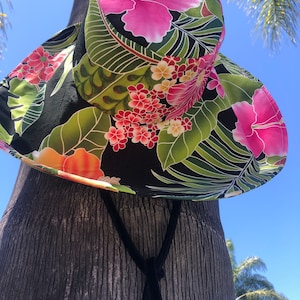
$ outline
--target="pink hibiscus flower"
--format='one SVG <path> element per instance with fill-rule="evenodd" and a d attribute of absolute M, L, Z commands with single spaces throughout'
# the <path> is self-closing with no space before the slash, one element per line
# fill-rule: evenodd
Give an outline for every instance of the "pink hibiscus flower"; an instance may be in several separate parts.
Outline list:
<path fill-rule="evenodd" d="M 236 127 L 233 131 L 233 135 L 234 139 L 249 149 L 257 159 L 261 153 L 265 153 L 268 156 L 286 156 L 288 147 L 286 126 L 283 121 L 282 116 L 274 100 L 265 87 L 259 88 L 261 89 L 256 90 L 253 96 L 253 103 L 252 105 L 245 101 L 239 102 L 232 105 L 232 108 L 238 120 L 236 123 Z"/>
<path fill-rule="evenodd" d="M 182 12 L 194 7 L 198 7 L 203 0 L 158 0 L 154 1 L 150 0 L 97 0 L 105 15 L 113 13 L 118 14 L 126 12 L 122 17 L 122 20 L 125 24 L 125 30 L 130 31 L 135 36 L 143 36 L 147 41 L 156 43 L 161 42 L 163 37 L 164 37 L 171 26 L 172 16 L 168 10 L 172 10 Z"/>

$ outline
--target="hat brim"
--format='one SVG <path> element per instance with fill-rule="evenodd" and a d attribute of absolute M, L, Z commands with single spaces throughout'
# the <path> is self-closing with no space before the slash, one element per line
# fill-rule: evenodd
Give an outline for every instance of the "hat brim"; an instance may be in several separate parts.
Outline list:
<path fill-rule="evenodd" d="M 130 193 L 177 199 L 202 200 L 210 200 L 237 195 L 262 185 L 276 175 L 283 167 L 287 153 L 287 131 L 280 112 L 274 100 L 261 82 L 224 56 L 220 54 L 206 83 L 203 93 L 196 103 L 179 117 L 170 118 L 152 124 L 134 120 L 133 108 L 127 103 L 121 105 L 107 101 L 103 95 L 102 100 L 107 107 L 103 108 L 99 103 L 89 103 L 82 98 L 75 87 L 76 75 L 73 63 L 73 54 L 80 29 L 80 25 L 74 25 L 60 32 L 34 51 L 3 80 L 0 91 L 1 102 L 0 127 L 1 148 L 31 166 L 41 171 L 69 180 L 99 188 Z M 88 70 L 81 66 L 80 72 L 90 78 L 81 84 L 86 93 L 93 92 L 90 88 L 99 89 L 102 79 L 99 72 L 93 72 L 97 66 L 92 64 Z M 124 125 L 115 126 L 122 118 Z M 113 90 L 121 95 L 125 90 Z M 124 136 L 125 129 L 129 135 Z M 139 132 L 139 138 L 134 132 Z"/>

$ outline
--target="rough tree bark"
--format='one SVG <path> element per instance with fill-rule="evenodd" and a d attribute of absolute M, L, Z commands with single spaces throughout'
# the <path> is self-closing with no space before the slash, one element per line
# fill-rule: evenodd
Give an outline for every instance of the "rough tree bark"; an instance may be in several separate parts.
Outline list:
<path fill-rule="evenodd" d="M 66 299 L 141 300 L 146 278 L 129 256 L 114 227 L 101 198 L 101 193 L 97 189 L 63 180 L 34 170 L 22 164 L 11 199 L 0 223 L 0 300 L 42 300 L 51 299 L 55 300 Z M 162 296 L 164 300 L 233 300 L 234 296 L 231 267 L 219 214 L 218 202 L 191 202 L 185 201 L 183 205 L 173 241 L 166 261 L 164 265 L 165 275 L 160 282 Z M 157 256 L 166 230 L 172 204 L 169 200 L 141 198 L 137 196 L 111 193 L 113 200 L 134 242 L 144 257 Z M 80 20 L 88 1 L 74 0 L 70 23 Z"/>

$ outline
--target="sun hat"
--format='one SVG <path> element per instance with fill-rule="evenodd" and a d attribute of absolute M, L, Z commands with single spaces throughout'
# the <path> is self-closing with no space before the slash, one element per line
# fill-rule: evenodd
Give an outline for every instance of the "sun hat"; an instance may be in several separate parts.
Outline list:
<path fill-rule="evenodd" d="M 159 283 L 164 276 L 163 266 L 169 251 L 180 214 L 182 201 L 173 201 L 165 237 L 158 256 L 145 259 L 134 244 L 119 214 L 109 191 L 130 193 L 149 197 L 158 197 L 179 200 L 211 200 L 238 195 L 264 184 L 276 175 L 284 166 L 287 154 L 287 131 L 278 107 L 265 86 L 248 72 L 235 64 L 219 52 L 224 36 L 224 24 L 221 3 L 217 0 L 90 0 L 84 21 L 62 30 L 31 53 L 2 81 L 0 88 L 0 148 L 36 169 L 69 180 L 99 188 L 103 201 L 126 250 L 138 267 L 146 276 L 143 300 L 162 300 Z"/>
<path fill-rule="evenodd" d="M 219 52 L 224 36 L 224 24 L 221 4 L 216 0 L 159 0 L 155 1 L 127 0 L 90 0 L 84 22 L 70 26 L 58 33 L 36 49 L 2 80 L 0 91 L 0 148 L 36 169 L 76 182 L 112 191 L 183 200 L 211 200 L 238 195 L 264 184 L 277 174 L 285 164 L 287 152 L 287 130 L 278 107 L 265 86 L 248 72 L 235 64 Z"/>

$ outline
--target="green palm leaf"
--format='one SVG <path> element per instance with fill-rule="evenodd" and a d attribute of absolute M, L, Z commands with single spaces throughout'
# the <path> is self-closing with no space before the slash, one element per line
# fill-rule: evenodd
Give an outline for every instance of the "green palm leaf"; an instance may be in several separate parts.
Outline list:
<path fill-rule="evenodd" d="M 192 14 L 187 12 L 182 14 L 180 18 L 172 23 L 172 28 L 164 38 L 162 42 L 155 45 L 150 45 L 151 49 L 154 49 L 163 56 L 165 55 L 181 57 L 198 57 L 211 52 L 218 42 L 222 31 L 223 22 L 215 16 L 204 17 L 200 18 L 193 17 Z"/>
<path fill-rule="evenodd" d="M 236 277 L 246 274 L 253 271 L 264 271 L 266 270 L 266 266 L 265 263 L 258 257 L 254 256 L 252 257 L 248 257 L 241 262 L 238 267 L 236 267 L 235 271 Z"/>
<path fill-rule="evenodd" d="M 45 91 L 45 85 L 43 88 L 43 84 L 39 87 L 41 91 L 38 91 L 37 86 L 31 84 L 24 80 L 20 80 L 16 78 L 12 78 L 9 82 L 11 92 L 8 97 L 8 105 L 11 110 L 11 117 L 15 124 L 15 131 L 20 135 L 35 121 L 38 119 L 42 111 Z"/>
<path fill-rule="evenodd" d="M 219 122 L 210 137 L 198 145 L 195 149 L 192 155 L 175 165 L 169 167 L 165 170 L 170 176 L 161 176 L 154 172 L 152 173 L 156 178 L 170 186 L 167 190 L 152 186 L 151 188 L 157 191 L 164 191 L 178 195 L 189 194 L 191 199 L 198 200 L 216 199 L 248 191 L 263 184 L 267 181 L 271 179 L 274 174 L 272 169 L 268 172 L 260 172 L 260 162 L 256 161 L 251 153 L 244 146 L 233 140 L 231 132 Z M 217 145 L 218 152 L 214 146 Z M 262 164 L 266 163 L 263 160 Z"/>
<path fill-rule="evenodd" d="M 92 62 L 107 69 L 112 72 L 119 73 L 125 73 L 137 68 L 139 68 L 149 64 L 149 62 L 157 63 L 161 58 L 153 52 L 127 39 L 117 32 L 112 25 L 106 22 L 106 18 L 99 9 L 97 2 L 98 1 L 92 0 L 89 5 L 89 11 L 87 15 L 85 26 L 86 47 L 88 55 Z"/>
<path fill-rule="evenodd" d="M 263 290 L 255 290 L 257 291 L 248 292 L 242 295 L 237 297 L 235 300 L 268 300 L 266 299 L 273 300 L 287 300 L 287 298 L 283 296 L 272 290 L 267 290 L 261 289 Z"/>
<path fill-rule="evenodd" d="M 10 23 L 7 14 L 6 14 L 1 1 L 0 4 L 0 59 L 2 59 L 2 56 L 3 50 L 6 46 L 5 39 L 6 41 L 7 37 L 6 31 L 8 26 L 10 26 Z M 8 7 L 8 9 L 12 9 L 12 5 L 10 0 L 7 0 L 5 1 Z"/>
<path fill-rule="evenodd" d="M 39 118 L 42 113 L 44 106 L 44 102 L 46 87 L 46 85 L 42 84 L 40 89 L 37 95 L 36 96 L 28 109 L 25 114 L 22 123 L 22 128 L 21 133 L 24 133 L 26 130 L 28 128 L 39 119 Z"/>
<path fill-rule="evenodd" d="M 67 53 L 71 53 L 72 47 L 68 48 L 73 45 L 74 45 L 78 36 L 79 28 L 80 30 L 79 24 L 75 24 L 75 25 L 70 26 L 63 30 L 59 32 L 54 36 L 50 39 L 46 41 L 43 45 L 44 48 L 51 53 L 54 54 L 58 52 L 63 51 Z"/>
<path fill-rule="evenodd" d="M 299 1 L 295 0 L 236 0 L 240 6 L 244 8 L 247 14 L 255 18 L 255 25 L 254 29 L 256 33 L 261 35 L 266 44 L 273 50 L 277 48 L 282 41 L 282 33 L 285 33 L 293 44 L 296 44 L 298 21 L 300 14 L 300 6 Z"/>
<path fill-rule="evenodd" d="M 228 250 L 232 268 L 233 274 L 233 280 L 237 299 L 234 300 L 287 300 L 287 298 L 282 295 L 277 293 L 274 289 L 274 287 L 271 282 L 268 281 L 266 277 L 257 272 L 266 271 L 266 266 L 262 259 L 256 256 L 252 257 L 246 257 L 239 265 L 236 261 L 235 256 L 234 246 L 231 240 L 226 240 L 226 245 Z"/>
<path fill-rule="evenodd" d="M 248 272 L 239 277 L 238 278 L 238 279 L 235 283 L 236 290 L 238 295 L 242 295 L 246 293 L 246 292 L 263 290 L 267 290 L 271 291 L 274 290 L 274 286 L 268 281 L 266 277 L 258 273 L 250 273 Z"/>

